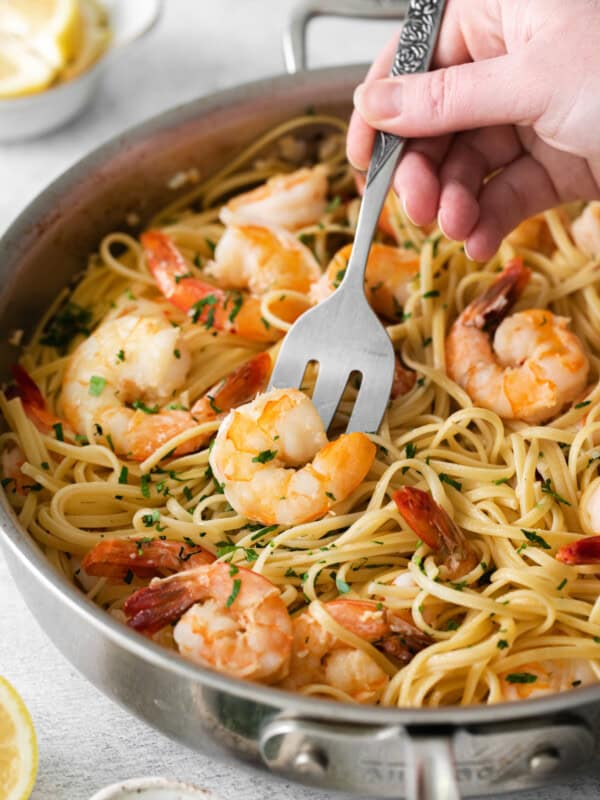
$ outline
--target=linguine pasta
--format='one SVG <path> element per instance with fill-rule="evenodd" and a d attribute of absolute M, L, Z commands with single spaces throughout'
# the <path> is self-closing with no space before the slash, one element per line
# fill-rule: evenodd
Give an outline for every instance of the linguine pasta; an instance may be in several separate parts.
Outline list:
<path fill-rule="evenodd" d="M 256 524 L 233 511 L 208 467 L 209 448 L 183 456 L 172 455 L 176 446 L 220 424 L 206 421 L 166 442 L 140 464 L 117 455 L 95 426 L 73 439 L 59 423 L 47 434 L 41 433 L 26 414 L 20 398 L 0 393 L 0 406 L 8 428 L 0 437 L 2 451 L 18 445 L 26 460 L 21 469 L 31 486 L 21 495 L 5 476 L 5 492 L 19 519 L 60 574 L 119 619 L 127 596 L 149 581 L 129 574 L 125 582 L 89 577 L 81 572 L 81 558 L 103 538 L 159 538 L 199 545 L 223 559 L 263 574 L 278 587 L 292 613 L 310 604 L 310 614 L 341 641 L 368 654 L 390 678 L 380 703 L 389 706 L 430 706 L 495 702 L 529 696 L 538 664 L 551 660 L 567 674 L 571 664 L 583 661 L 600 680 L 600 583 L 595 566 L 567 566 L 554 558 L 557 548 L 592 532 L 584 502 L 600 484 L 600 388 L 600 305 L 597 265 L 572 244 L 567 212 L 547 211 L 546 219 L 554 244 L 554 254 L 515 249 L 508 239 L 486 265 L 469 262 L 460 244 L 446 240 L 437 229 L 425 232 L 408 221 L 397 203 L 390 221 L 396 243 L 418 253 L 421 262 L 407 302 L 387 329 L 404 364 L 417 374 L 414 388 L 391 402 L 379 432 L 369 438 L 378 446 L 375 462 L 363 484 L 324 518 L 292 527 Z M 589 357 L 591 393 L 545 425 L 505 420 L 476 404 L 446 373 L 445 337 L 454 319 L 518 251 L 534 274 L 517 307 L 543 307 L 569 318 Z M 218 212 L 226 199 L 275 175 L 317 161 L 327 165 L 330 203 L 319 223 L 296 231 L 324 269 L 338 249 L 352 240 L 358 205 L 353 178 L 344 158 L 345 125 L 337 119 L 305 115 L 275 129 L 158 214 L 150 225 L 167 233 L 188 260 L 193 274 L 201 276 L 223 231 Z M 148 300 L 164 304 L 136 237 L 117 231 L 105 237 L 78 284 L 55 299 L 22 351 L 21 363 L 37 383 L 52 413 L 61 418 L 61 387 L 70 354 L 95 326 L 129 304 Z M 465 532 L 478 554 L 478 564 L 458 581 L 451 581 L 429 547 L 405 524 L 390 495 L 403 484 L 427 490 Z M 404 666 L 337 623 L 324 604 L 337 596 L 372 600 L 388 608 L 409 610 L 416 625 L 434 641 Z M 211 329 L 181 315 L 182 334 L 193 358 L 186 384 L 176 401 L 186 407 L 265 345 Z M 271 308 L 279 292 L 266 292 L 260 307 L 265 325 L 284 331 L 290 327 Z M 357 392 L 349 384 L 333 425 L 341 433 Z M 349 696 L 331 685 L 308 684 L 302 692 L 347 701 Z M 175 647 L 169 627 L 155 635 L 166 647 Z M 309 392 L 314 376 L 307 374 L 304 388 Z M 297 301 L 309 305 L 308 296 L 298 294 Z"/>

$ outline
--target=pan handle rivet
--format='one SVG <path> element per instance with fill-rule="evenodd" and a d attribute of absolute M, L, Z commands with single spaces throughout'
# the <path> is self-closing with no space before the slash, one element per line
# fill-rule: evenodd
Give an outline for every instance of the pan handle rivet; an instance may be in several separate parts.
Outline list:
<path fill-rule="evenodd" d="M 530 758 L 529 765 L 530 770 L 533 775 L 540 776 L 546 775 L 552 773 L 560 766 L 561 760 L 559 752 L 553 748 L 548 748 L 537 752 Z"/>
<path fill-rule="evenodd" d="M 328 759 L 327 754 L 323 750 L 313 746 L 306 746 L 294 757 L 294 768 L 299 772 L 305 775 L 310 775 L 316 777 L 322 776 L 326 772 L 328 764 Z"/>

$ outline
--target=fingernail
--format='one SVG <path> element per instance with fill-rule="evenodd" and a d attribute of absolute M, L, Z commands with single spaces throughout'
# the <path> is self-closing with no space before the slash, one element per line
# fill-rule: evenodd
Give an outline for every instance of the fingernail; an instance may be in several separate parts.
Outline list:
<path fill-rule="evenodd" d="M 407 206 L 407 202 L 406 198 L 402 197 L 402 204 L 404 212 L 406 216 L 412 224 L 418 227 L 417 224 L 411 216 L 408 210 Z"/>
<path fill-rule="evenodd" d="M 465 240 L 464 244 L 464 248 L 465 254 L 470 261 L 474 261 L 477 260 L 473 258 L 469 252 L 467 243 Z"/>
<path fill-rule="evenodd" d="M 437 215 L 437 223 L 440 230 L 444 236 L 448 239 L 452 238 L 450 237 L 449 237 L 444 228 L 443 223 L 442 217 L 443 215 L 443 210 L 444 209 L 440 208 Z"/>
<path fill-rule="evenodd" d="M 356 89 L 354 95 L 354 105 L 363 118 L 379 120 L 397 116 L 401 111 L 402 89 L 402 83 L 396 80 L 388 79 L 386 80 L 379 80 L 361 84 Z"/>

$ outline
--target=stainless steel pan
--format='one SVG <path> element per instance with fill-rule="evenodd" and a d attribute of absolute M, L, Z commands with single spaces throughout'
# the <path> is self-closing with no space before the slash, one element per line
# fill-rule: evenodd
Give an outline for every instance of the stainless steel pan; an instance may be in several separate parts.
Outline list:
<path fill-rule="evenodd" d="M 411 710 L 374 708 L 330 703 L 235 680 L 184 661 L 117 623 L 56 574 L 4 502 L 0 510 L 1 540 L 10 569 L 33 614 L 66 657 L 101 690 L 152 725 L 193 748 L 218 755 L 231 755 L 299 781 L 367 796 L 451 799 L 463 796 L 494 794 L 563 779 L 568 768 L 582 769 L 596 755 L 600 733 L 600 686 L 576 690 L 564 695 L 500 706 Z M 0 373 L 4 377 L 17 352 L 7 344 L 10 329 L 32 326 L 57 293 L 74 276 L 106 231 L 122 227 L 129 211 L 145 216 L 165 202 L 167 180 L 174 172 L 195 165 L 202 173 L 211 172 L 231 153 L 272 126 L 312 106 L 347 117 L 352 93 L 365 69 L 346 67 L 297 73 L 247 85 L 179 107 L 121 135 L 83 160 L 41 194 L 10 228 L 0 243 Z M 312 4 L 297 14 L 287 40 L 288 65 L 303 64 L 303 32 L 309 18 L 328 9 Z M 366 14 L 365 4 L 336 2 L 333 11 Z M 381 1 L 374 10 L 389 15 L 389 4 Z"/>

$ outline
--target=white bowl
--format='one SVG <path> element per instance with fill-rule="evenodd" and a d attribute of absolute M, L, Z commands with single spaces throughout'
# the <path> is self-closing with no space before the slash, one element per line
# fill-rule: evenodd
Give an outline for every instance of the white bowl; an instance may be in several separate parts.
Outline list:
<path fill-rule="evenodd" d="M 133 779 L 106 787 L 93 796 L 90 800 L 201 800 L 221 800 L 212 791 L 185 784 L 152 777 L 148 778 Z"/>
<path fill-rule="evenodd" d="M 110 18 L 111 40 L 106 51 L 94 65 L 75 78 L 42 92 L 13 99 L 0 99 L 0 141 L 8 142 L 31 138 L 48 132 L 64 124 L 82 112 L 93 98 L 107 64 L 128 46 L 151 30 L 159 19 L 162 10 L 163 0 L 101 0 Z"/>

